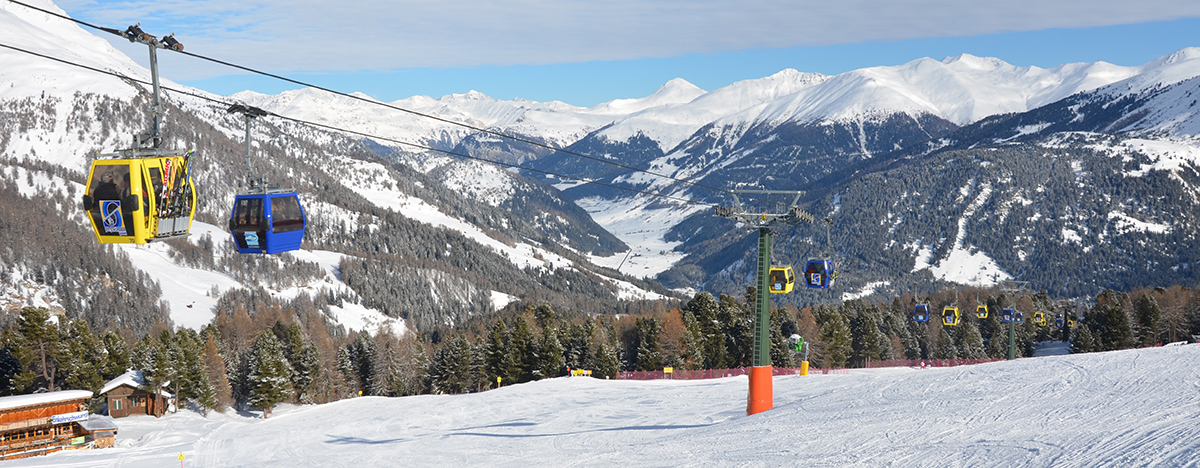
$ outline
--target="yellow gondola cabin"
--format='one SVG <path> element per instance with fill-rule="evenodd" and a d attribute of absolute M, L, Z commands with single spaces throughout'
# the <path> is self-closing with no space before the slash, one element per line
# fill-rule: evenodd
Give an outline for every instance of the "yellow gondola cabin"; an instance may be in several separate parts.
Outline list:
<path fill-rule="evenodd" d="M 93 160 L 83 199 L 83 206 L 100 243 L 126 243 L 141 244 L 188 235 L 194 214 L 196 197 L 188 171 L 188 156 L 176 155 Z"/>
<path fill-rule="evenodd" d="M 948 326 L 958 326 L 960 319 L 960 315 L 958 307 L 945 307 L 942 314 L 943 318 L 943 325 Z"/>
<path fill-rule="evenodd" d="M 785 267 L 773 267 L 769 269 L 769 293 L 790 293 L 793 289 L 795 280 L 795 276 L 792 267 L 789 266 Z"/>

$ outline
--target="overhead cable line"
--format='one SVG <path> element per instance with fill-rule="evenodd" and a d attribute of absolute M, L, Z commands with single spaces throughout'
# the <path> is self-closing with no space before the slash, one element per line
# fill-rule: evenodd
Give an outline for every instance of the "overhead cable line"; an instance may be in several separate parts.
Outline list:
<path fill-rule="evenodd" d="M 181 48 L 172 50 L 179 53 L 210 62 L 269 77 L 368 103 L 457 126 L 505 139 L 606 164 L 625 169 L 733 196 L 733 191 L 710 186 L 690 179 L 684 179 L 581 153 L 493 130 L 424 113 L 356 95 L 335 90 L 275 74 L 217 59 L 185 51 Z M 64 15 L 40 8 L 15 0 L 7 1 L 92 28 L 122 37 L 127 37 L 119 30 L 95 25 Z M 545 173 L 547 172 L 528 168 L 521 168 L 533 172 Z M 755 197 L 745 197 L 762 201 L 768 201 Z"/>
<path fill-rule="evenodd" d="M 458 157 L 489 163 L 500 166 L 524 170 L 581 182 L 675 201 L 690 205 L 715 206 L 717 205 L 653 191 L 621 186 L 584 178 L 557 173 L 484 158 L 377 135 L 282 115 L 267 111 L 262 111 L 269 115 L 304 125 L 355 135 Z M 145 85 L 153 85 L 150 82 L 111 71 L 43 54 L 0 42 L 1 47 L 92 71 Z M 189 96 L 222 105 L 226 108 L 241 103 L 234 103 L 184 90 L 163 86 L 162 89 L 176 93 Z"/>

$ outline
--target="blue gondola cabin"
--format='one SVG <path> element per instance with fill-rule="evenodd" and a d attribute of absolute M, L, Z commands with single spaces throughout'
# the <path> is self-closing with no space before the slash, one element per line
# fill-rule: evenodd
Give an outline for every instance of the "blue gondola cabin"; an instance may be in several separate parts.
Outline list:
<path fill-rule="evenodd" d="M 808 260 L 805 272 L 805 278 L 808 288 L 817 288 L 824 289 L 829 288 L 832 284 L 832 275 L 833 269 L 831 260 Z"/>
<path fill-rule="evenodd" d="M 299 249 L 303 239 L 306 219 L 297 194 L 290 191 L 272 193 L 268 190 L 267 193 L 241 194 L 236 196 L 229 223 L 229 227 L 239 252 L 246 253 L 275 254 Z"/>
<path fill-rule="evenodd" d="M 913 315 L 913 319 L 917 322 L 925 323 L 929 320 L 929 305 L 918 305 L 914 307 Z"/>

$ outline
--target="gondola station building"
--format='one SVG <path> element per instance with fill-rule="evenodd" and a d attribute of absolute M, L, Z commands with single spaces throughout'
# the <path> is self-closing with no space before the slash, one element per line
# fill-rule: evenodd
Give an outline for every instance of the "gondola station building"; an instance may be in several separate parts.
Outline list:
<path fill-rule="evenodd" d="M 73 448 L 100 448 L 113 446 L 117 428 L 110 417 L 89 414 L 86 403 L 94 394 L 89 390 L 67 390 L 34 394 L 0 397 L 0 460 L 14 459 L 46 454 Z"/>

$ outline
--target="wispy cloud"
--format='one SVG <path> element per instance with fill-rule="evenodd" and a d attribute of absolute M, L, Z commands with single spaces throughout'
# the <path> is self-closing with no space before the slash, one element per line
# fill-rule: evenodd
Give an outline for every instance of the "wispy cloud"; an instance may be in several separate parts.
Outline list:
<path fill-rule="evenodd" d="M 73 17 L 120 28 L 140 20 L 149 33 L 175 33 L 193 52 L 276 71 L 339 71 L 528 64 L 532 65 L 677 56 L 754 49 L 961 36 L 1055 28 L 1076 28 L 1200 17 L 1200 2 L 1189 0 L 1015 0 L 991 2 L 955 0 L 692 0 L 638 1 L 534 0 L 499 1 L 461 0 L 344 1 L 310 0 L 205 0 L 119 1 L 61 0 L 57 3 Z M 221 72 L 213 67 L 198 67 L 176 74 L 177 78 L 194 79 Z"/>

